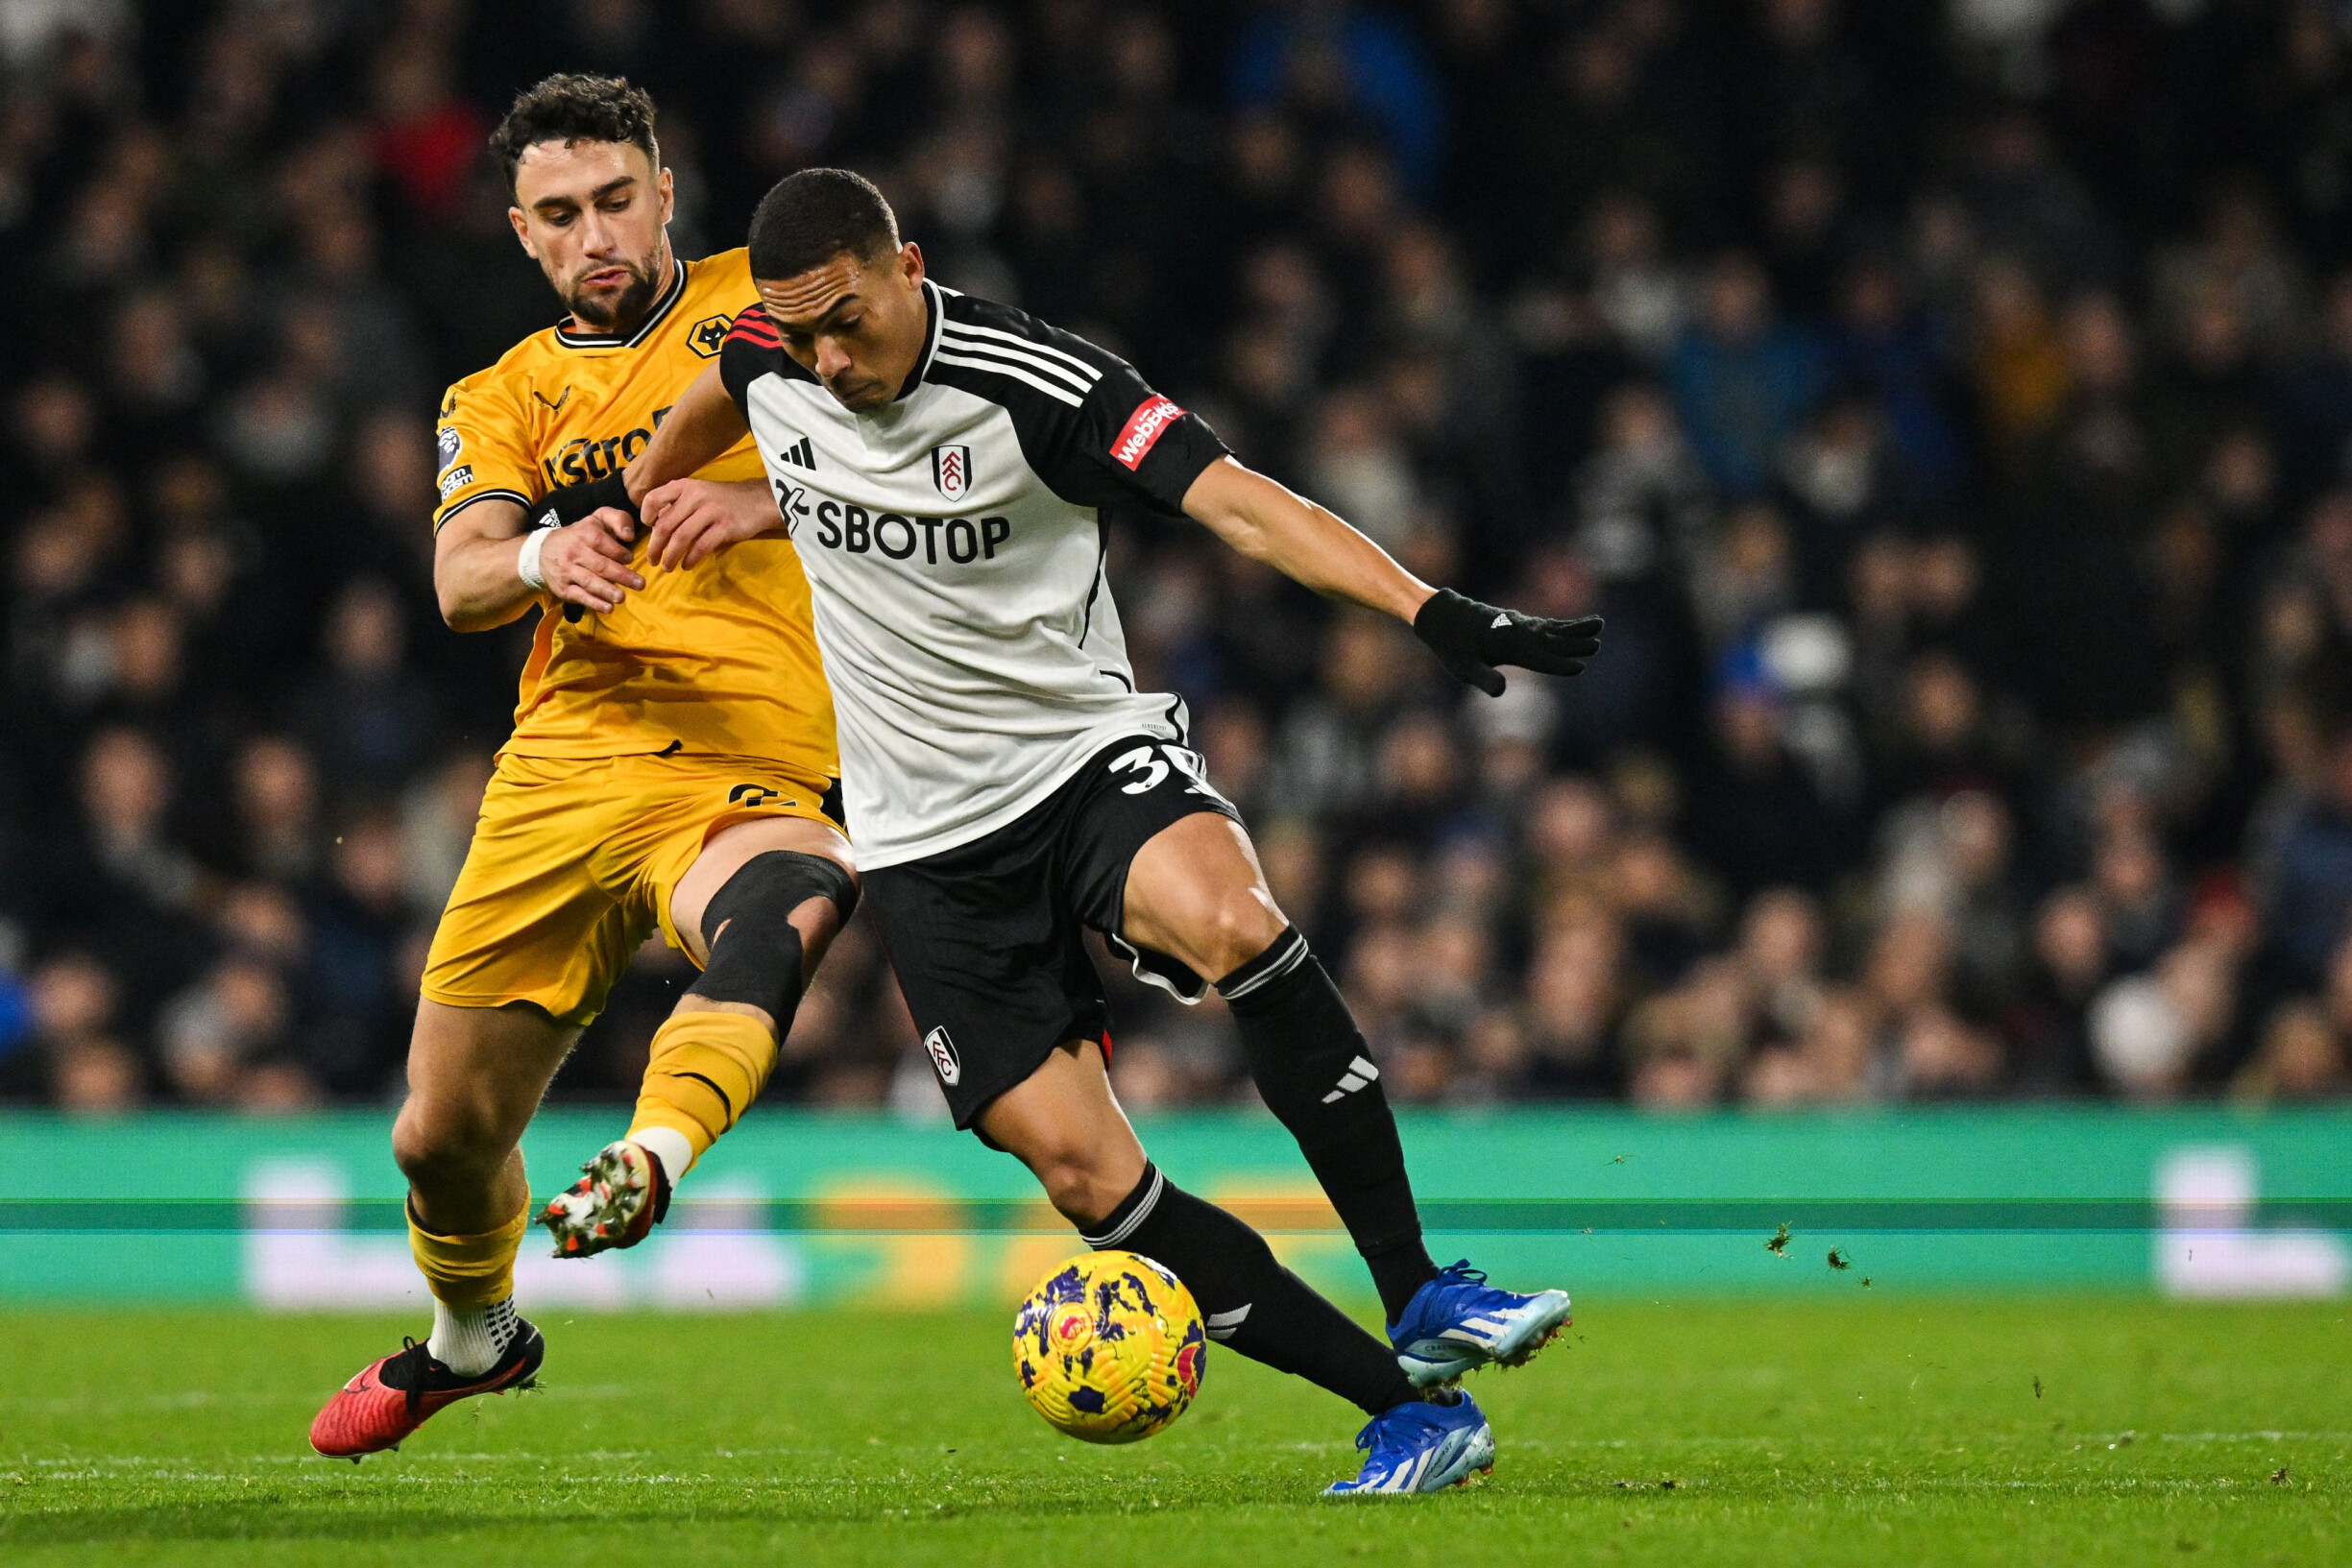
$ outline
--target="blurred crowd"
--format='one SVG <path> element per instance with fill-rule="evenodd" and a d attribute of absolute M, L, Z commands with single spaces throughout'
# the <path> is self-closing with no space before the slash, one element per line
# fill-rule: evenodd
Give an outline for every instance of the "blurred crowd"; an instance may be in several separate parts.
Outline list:
<path fill-rule="evenodd" d="M 736 245 L 759 193 L 795 167 L 842 162 L 877 178 L 945 282 L 1021 304 L 1127 354 L 1256 466 L 1332 506 L 1422 574 L 1540 614 L 1605 614 L 1605 652 L 1583 678 L 1467 695 L 1397 626 L 1324 605 L 1169 519 L 1109 517 L 1113 576 L 1144 678 L 1187 696 L 1215 779 L 1249 814 L 1277 895 L 1344 982 L 1398 1101 L 1833 1104 L 2049 1095 L 2303 1101 L 2352 1091 L 2352 13 L 2319 0 L 0 0 L 0 228 L 20 302 L 0 354 L 0 1096 L 90 1111 L 164 1103 L 283 1109 L 397 1096 L 422 957 L 508 720 L 526 628 L 462 638 L 439 625 L 430 586 L 435 397 L 558 312 L 511 233 L 485 134 L 509 95 L 552 68 L 623 72 L 657 95 L 682 255 Z M 819 1103 L 936 1108 L 888 973 L 862 921 L 841 939 L 803 1009 L 772 1094 Z M 1132 1107 L 1228 1102 L 1249 1093 L 1224 1017 L 1119 982 L 1116 1081 Z M 624 1096 L 687 970 L 649 949 L 559 1080 L 559 1096 Z"/>

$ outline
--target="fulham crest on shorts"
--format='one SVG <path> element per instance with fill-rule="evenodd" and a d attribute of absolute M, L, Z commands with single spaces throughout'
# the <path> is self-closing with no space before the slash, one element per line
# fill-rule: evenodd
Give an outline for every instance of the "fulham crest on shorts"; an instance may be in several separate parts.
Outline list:
<path fill-rule="evenodd" d="M 960 1063 L 947 1029 L 943 1026 L 935 1027 L 925 1037 L 924 1045 L 942 1082 L 950 1087 L 958 1083 L 961 1074 Z"/>

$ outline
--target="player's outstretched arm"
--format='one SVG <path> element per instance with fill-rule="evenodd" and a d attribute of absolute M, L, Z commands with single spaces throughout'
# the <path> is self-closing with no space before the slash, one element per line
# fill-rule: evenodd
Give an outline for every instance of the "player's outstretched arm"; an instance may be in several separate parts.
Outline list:
<path fill-rule="evenodd" d="M 1245 555 L 1286 575 L 1320 593 L 1390 614 L 1410 623 L 1435 591 L 1408 572 L 1375 543 L 1334 514 L 1227 456 L 1210 464 L 1184 492 L 1183 511 Z"/>
<path fill-rule="evenodd" d="M 635 525 L 625 513 L 605 508 L 561 528 L 533 528 L 530 516 L 517 502 L 493 498 L 468 506 L 450 516 L 436 535 L 434 575 L 439 607 L 446 622 L 460 633 L 484 630 L 510 622 L 546 595 L 601 614 L 617 608 L 625 591 L 643 589 L 644 581 L 628 565 Z"/>
<path fill-rule="evenodd" d="M 1598 616 L 1565 620 L 1537 617 L 1481 603 L 1448 589 L 1433 590 L 1407 571 L 1376 544 L 1332 513 L 1227 456 L 1208 466 L 1185 491 L 1182 509 L 1239 551 L 1321 593 L 1382 611 L 1407 622 L 1453 674 L 1491 695 L 1501 695 L 1506 681 L 1496 666 L 1510 664 L 1564 677 L 1579 673 L 1598 649 L 1602 621 Z"/>

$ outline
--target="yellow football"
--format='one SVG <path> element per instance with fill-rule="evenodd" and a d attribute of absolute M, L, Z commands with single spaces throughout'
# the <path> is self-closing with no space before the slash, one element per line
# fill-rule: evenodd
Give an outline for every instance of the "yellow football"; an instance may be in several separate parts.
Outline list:
<path fill-rule="evenodd" d="M 1199 1388 L 1207 1344 L 1202 1318 L 1189 1291 L 1174 1274 L 1157 1263 L 1134 1253 L 1109 1251 L 1082 1254 L 1055 1266 L 1023 1300 L 1016 1315 L 1013 1345 L 1015 1368 L 1028 1402 L 1055 1429 L 1087 1441 L 1110 1444 L 1137 1441 L 1164 1429 L 1186 1409 Z"/>

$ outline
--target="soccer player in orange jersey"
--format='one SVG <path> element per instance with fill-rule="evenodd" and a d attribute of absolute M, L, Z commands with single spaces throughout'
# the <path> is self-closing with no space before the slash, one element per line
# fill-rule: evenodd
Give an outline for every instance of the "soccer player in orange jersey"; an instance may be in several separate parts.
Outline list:
<path fill-rule="evenodd" d="M 408 1179 L 411 1247 L 436 1302 L 430 1338 L 367 1366 L 319 1412 L 310 1438 L 320 1453 L 353 1458 L 392 1446 L 454 1399 L 528 1384 L 545 1354 L 541 1333 L 514 1313 L 514 1259 L 531 1215 L 519 1140 L 553 1073 L 638 948 L 655 929 L 704 969 L 659 1032 L 632 1126 L 540 1216 L 566 1257 L 634 1243 L 662 1216 L 670 1187 L 760 1093 L 809 975 L 857 898 L 854 865 L 838 819 L 834 715 L 811 625 L 810 590 L 748 438 L 686 480 L 675 504 L 773 533 L 691 571 L 639 571 L 637 526 L 597 503 L 757 297 L 741 249 L 689 262 L 670 251 L 671 173 L 661 165 L 650 99 L 616 78 L 553 76 L 520 96 L 491 139 L 510 180 L 513 229 L 570 313 L 450 389 L 441 410 L 435 580 L 444 618 L 464 633 L 540 614 L 511 737 L 501 749 L 465 867 L 439 925 L 424 975 L 393 1153 Z"/>

